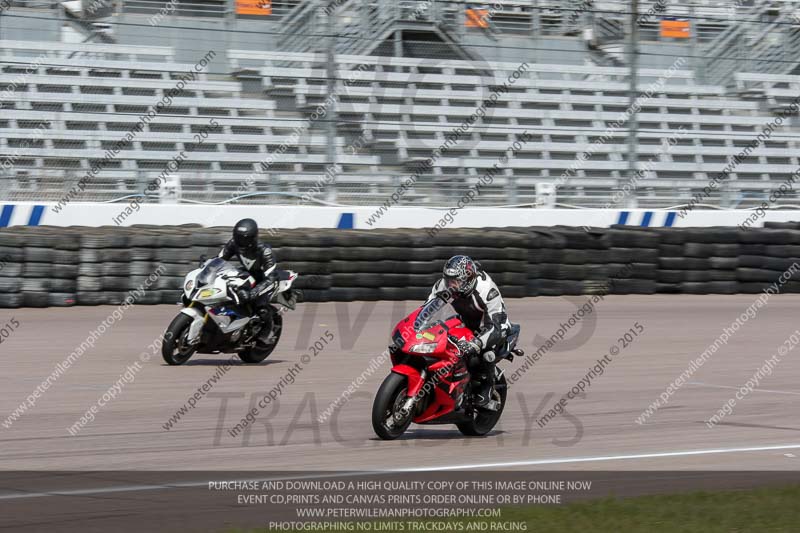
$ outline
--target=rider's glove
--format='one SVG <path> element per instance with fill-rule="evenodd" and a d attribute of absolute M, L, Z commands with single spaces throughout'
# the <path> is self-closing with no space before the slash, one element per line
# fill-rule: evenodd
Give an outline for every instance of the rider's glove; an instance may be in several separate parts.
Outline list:
<path fill-rule="evenodd" d="M 251 297 L 251 292 L 247 289 L 237 289 L 236 291 L 237 299 L 238 297 L 240 304 L 244 304 L 250 301 Z"/>
<path fill-rule="evenodd" d="M 481 346 L 480 339 L 475 339 L 474 341 L 470 341 L 463 339 L 459 340 L 457 344 L 459 349 L 465 358 L 469 358 L 479 354 L 481 350 Z"/>

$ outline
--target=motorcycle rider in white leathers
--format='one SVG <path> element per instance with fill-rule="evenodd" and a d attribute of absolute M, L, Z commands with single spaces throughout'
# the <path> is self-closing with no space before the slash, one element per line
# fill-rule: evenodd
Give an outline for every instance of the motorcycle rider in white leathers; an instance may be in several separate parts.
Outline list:
<path fill-rule="evenodd" d="M 438 296 L 450 302 L 464 321 L 465 325 L 475 333 L 475 341 L 460 340 L 458 345 L 472 374 L 481 384 L 476 394 L 476 402 L 478 406 L 485 406 L 491 402 L 495 376 L 495 361 L 486 361 L 481 355 L 490 351 L 497 350 L 509 332 L 511 324 L 508 318 L 504 301 L 497 286 L 492 279 L 477 263 L 467 256 L 459 255 L 451 258 L 445 264 L 442 277 L 434 286 L 428 299 L 430 301 Z"/>

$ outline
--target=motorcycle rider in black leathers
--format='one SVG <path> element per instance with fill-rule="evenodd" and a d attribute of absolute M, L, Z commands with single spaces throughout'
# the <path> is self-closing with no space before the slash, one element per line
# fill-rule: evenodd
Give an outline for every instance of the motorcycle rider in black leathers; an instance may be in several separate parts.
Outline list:
<path fill-rule="evenodd" d="M 258 226 L 254 220 L 248 218 L 240 220 L 234 227 L 232 239 L 227 242 L 217 257 L 228 261 L 236 257 L 255 280 L 256 284 L 250 289 L 240 289 L 235 291 L 240 303 L 246 305 L 252 302 L 257 312 L 261 315 L 261 310 L 268 302 L 259 301 L 259 296 L 269 293 L 268 288 L 277 280 L 276 263 L 271 247 L 258 242 Z"/>
<path fill-rule="evenodd" d="M 511 327 L 506 311 L 505 304 L 497 286 L 488 274 L 481 269 L 480 265 L 467 256 L 457 255 L 447 261 L 443 270 L 443 277 L 434 286 L 428 299 L 430 301 L 438 296 L 451 303 L 464 321 L 465 325 L 475 333 L 475 341 L 459 340 L 458 345 L 473 377 L 477 378 L 481 385 L 476 394 L 476 405 L 483 407 L 490 403 L 494 386 L 495 374 L 495 361 L 486 361 L 482 355 L 488 352 L 497 350 L 506 338 Z"/>

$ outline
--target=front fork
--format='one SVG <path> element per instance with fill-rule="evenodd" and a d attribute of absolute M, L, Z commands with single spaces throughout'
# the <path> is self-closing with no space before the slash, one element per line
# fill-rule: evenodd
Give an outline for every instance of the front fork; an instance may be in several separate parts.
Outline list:
<path fill-rule="evenodd" d="M 422 387 L 412 395 L 409 395 L 406 399 L 401 409 L 404 416 L 407 414 L 412 412 L 414 408 L 421 399 L 424 394 L 422 394 Z M 427 372 L 424 368 L 420 373 L 420 380 L 423 386 L 427 378 Z"/>
<path fill-rule="evenodd" d="M 207 318 L 207 314 L 193 306 L 182 308 L 181 313 L 191 316 L 193 320 L 190 325 L 188 334 L 187 335 L 187 344 L 192 345 L 197 344 L 200 340 L 203 326 Z"/>
<path fill-rule="evenodd" d="M 386 422 L 387 426 L 391 428 L 396 424 L 402 423 L 408 415 L 409 417 L 416 406 L 423 396 L 422 390 L 429 373 L 424 369 L 420 371 L 413 367 L 401 364 L 393 367 L 391 371 L 405 376 L 408 382 L 407 395 L 400 408 L 393 412 Z"/>

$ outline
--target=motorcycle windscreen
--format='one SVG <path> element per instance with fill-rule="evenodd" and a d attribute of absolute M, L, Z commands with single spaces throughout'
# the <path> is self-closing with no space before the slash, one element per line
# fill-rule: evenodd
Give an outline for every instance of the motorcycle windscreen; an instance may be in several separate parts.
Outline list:
<path fill-rule="evenodd" d="M 414 331 L 419 332 L 424 331 L 429 329 L 438 323 L 443 323 L 452 317 L 459 315 L 449 302 L 437 297 L 429 302 L 421 309 L 414 322 Z"/>
<path fill-rule="evenodd" d="M 198 275 L 196 279 L 198 287 L 207 285 L 213 282 L 217 275 L 227 264 L 227 262 L 221 258 L 215 258 L 208 262 Z"/>

